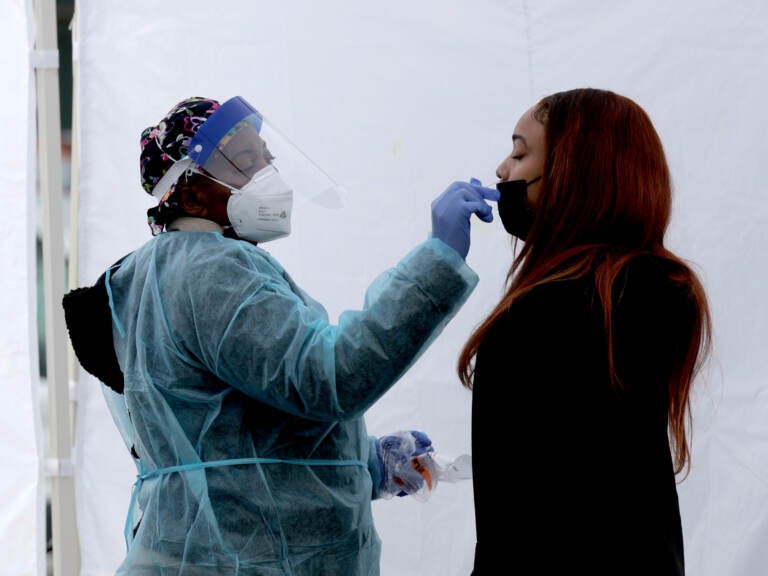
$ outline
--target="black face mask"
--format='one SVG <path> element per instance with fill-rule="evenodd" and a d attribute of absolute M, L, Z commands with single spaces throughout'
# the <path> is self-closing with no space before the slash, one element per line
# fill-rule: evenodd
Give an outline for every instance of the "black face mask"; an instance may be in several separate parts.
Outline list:
<path fill-rule="evenodd" d="M 527 193 L 527 187 L 539 180 L 541 175 L 528 182 L 523 179 L 499 182 L 495 185 L 500 194 L 497 204 L 500 219 L 506 231 L 524 241 L 530 231 L 534 217 L 534 211 L 526 205 Z"/>

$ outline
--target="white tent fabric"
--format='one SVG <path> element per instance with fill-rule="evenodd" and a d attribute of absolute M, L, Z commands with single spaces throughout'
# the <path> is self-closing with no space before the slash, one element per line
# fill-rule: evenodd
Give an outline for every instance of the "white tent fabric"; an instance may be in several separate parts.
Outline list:
<path fill-rule="evenodd" d="M 0 200 L 5 214 L 0 252 L 0 386 L 3 400 L 0 404 L 0 455 L 3 471 L 0 477 L 0 556 L 4 575 L 43 575 L 45 567 L 45 490 L 40 457 L 43 453 L 43 440 L 39 399 L 35 236 L 37 219 L 35 197 L 35 93 L 34 72 L 30 66 L 30 56 L 34 41 L 31 3 L 24 0 L 4 1 L 0 5 L 0 75 L 6 88 L 0 98 L 0 123 L 6 131 L 6 137 L 0 139 Z"/>
<path fill-rule="evenodd" d="M 299 0 L 289 3 L 232 2 L 191 8 L 188 1 L 83 0 L 78 3 L 80 152 L 79 283 L 92 283 L 106 266 L 150 237 L 144 213 L 152 203 L 138 183 L 138 134 L 185 96 L 245 96 L 350 191 L 344 210 L 328 211 L 297 203 L 292 236 L 267 245 L 305 289 L 327 306 L 332 316 L 360 304 L 367 283 L 429 233 L 429 203 L 453 180 L 476 176 L 489 183 L 499 161 L 508 152 L 512 127 L 520 114 L 545 93 L 580 86 L 608 87 L 635 99 L 649 112 L 665 142 L 677 191 L 669 245 L 699 267 L 710 295 L 715 324 L 715 359 L 696 391 L 692 474 L 680 486 L 688 576 L 763 576 L 768 565 L 768 440 L 765 345 L 768 334 L 768 308 L 764 302 L 768 220 L 762 176 L 768 147 L 760 129 L 768 124 L 768 5 L 759 0 L 666 3 L 657 7 L 638 0 L 568 2 L 564 0 L 447 2 L 394 0 L 381 4 Z M 6 472 L 0 482 L 0 542 L 11 574 L 32 574 L 41 560 L 38 414 L 36 392 L 33 282 L 34 152 L 30 137 L 34 107 L 26 52 L 30 45 L 28 1 L 2 0 L 0 73 L 16 88 L 0 95 L 3 126 L 13 132 L 1 145 L 0 191 L 7 211 L 7 240 L 2 246 L 3 323 L 0 329 L 0 373 L 6 394 L 0 426 Z M 471 299 L 423 358 L 368 414 L 369 430 L 376 434 L 413 427 L 424 429 L 444 456 L 469 453 L 470 397 L 455 378 L 455 360 L 468 333 L 499 297 L 510 258 L 510 246 L 498 220 L 488 226 L 476 222 L 468 261 L 482 279 Z M 81 370 L 77 388 L 76 483 L 82 576 L 112 574 L 124 553 L 122 530 L 135 470 L 108 414 L 99 384 Z M 398 499 L 374 503 L 377 525 L 383 540 L 382 576 L 435 574 L 462 576 L 470 573 L 474 540 L 472 483 L 442 484 L 427 503 Z M 515 473 L 536 473 L 515 468 L 514 439 L 504 437 L 504 423 L 488 423 L 498 431 L 500 460 Z M 500 528 L 514 532 L 514 518 L 499 518 Z M 499 498 L 509 498 L 500 475 Z"/>

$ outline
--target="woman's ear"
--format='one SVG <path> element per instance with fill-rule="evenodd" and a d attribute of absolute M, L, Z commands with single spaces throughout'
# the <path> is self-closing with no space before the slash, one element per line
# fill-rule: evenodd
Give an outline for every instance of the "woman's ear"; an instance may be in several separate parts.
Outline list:
<path fill-rule="evenodd" d="M 180 190 L 180 204 L 183 210 L 190 216 L 203 217 L 207 216 L 207 205 L 205 201 L 205 195 L 194 189 L 194 187 L 186 186 Z"/>

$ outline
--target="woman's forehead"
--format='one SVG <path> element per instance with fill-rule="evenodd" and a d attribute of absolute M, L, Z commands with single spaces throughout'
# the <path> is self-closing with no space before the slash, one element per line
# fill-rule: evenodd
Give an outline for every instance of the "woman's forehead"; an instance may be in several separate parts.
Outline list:
<path fill-rule="evenodd" d="M 513 140 L 523 139 L 529 145 L 531 140 L 535 140 L 544 135 L 544 128 L 541 122 L 535 118 L 536 106 L 534 106 L 522 114 L 515 127 L 513 135 Z"/>

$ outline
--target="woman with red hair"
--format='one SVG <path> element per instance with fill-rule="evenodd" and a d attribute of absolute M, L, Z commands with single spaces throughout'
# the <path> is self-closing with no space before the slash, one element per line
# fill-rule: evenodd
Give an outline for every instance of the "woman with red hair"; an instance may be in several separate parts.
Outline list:
<path fill-rule="evenodd" d="M 695 379 L 710 351 L 711 322 L 705 291 L 692 267 L 664 245 L 672 201 L 670 175 L 662 144 L 647 114 L 633 100 L 603 89 L 576 89 L 548 95 L 521 116 L 512 135 L 513 150 L 498 167 L 499 215 L 505 228 L 514 238 L 515 254 L 502 298 L 470 336 L 459 357 L 458 372 L 463 385 L 473 391 L 472 418 L 473 477 L 477 540 L 474 576 L 503 573 L 674 576 L 684 575 L 684 550 L 676 481 L 690 471 L 690 394 Z"/>

